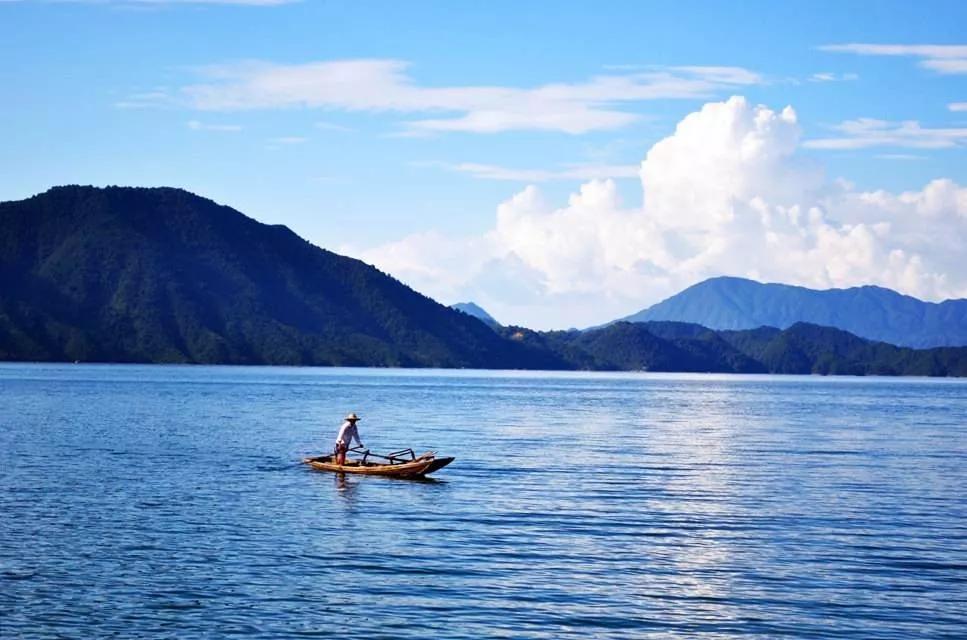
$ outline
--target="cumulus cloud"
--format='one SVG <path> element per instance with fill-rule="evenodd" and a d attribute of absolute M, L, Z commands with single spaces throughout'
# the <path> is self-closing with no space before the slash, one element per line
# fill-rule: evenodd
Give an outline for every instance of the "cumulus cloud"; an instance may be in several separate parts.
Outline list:
<path fill-rule="evenodd" d="M 158 106 L 179 105 L 201 110 L 222 111 L 291 108 L 338 109 L 348 111 L 426 113 L 429 117 L 408 120 L 404 125 L 409 134 L 455 131 L 479 133 L 494 133 L 513 130 L 545 130 L 576 134 L 622 127 L 638 120 L 638 115 L 619 109 L 621 105 L 650 100 L 707 97 L 721 91 L 761 82 L 759 74 L 737 67 L 675 67 L 645 72 L 598 76 L 581 83 L 556 83 L 527 88 L 496 86 L 423 86 L 410 77 L 407 62 L 389 59 L 355 59 L 283 65 L 257 61 L 200 68 L 201 81 L 164 94 L 163 98 L 152 100 Z M 141 93 L 121 104 L 143 106 L 152 99 Z"/>
<path fill-rule="evenodd" d="M 911 45 L 901 44 L 879 44 L 852 43 L 844 44 L 825 45 L 818 48 L 823 51 L 874 56 L 898 56 L 915 57 L 920 59 L 919 66 L 944 74 L 962 74 L 967 73 L 967 45 L 948 45 L 926 44 Z"/>
<path fill-rule="evenodd" d="M 683 119 L 672 134 L 651 147 L 639 169 L 644 198 L 641 207 L 622 204 L 613 180 L 594 179 L 584 183 L 563 206 L 549 203 L 537 186 L 528 186 L 499 205 L 492 229 L 481 236 L 458 238 L 428 232 L 355 253 L 424 292 L 446 302 L 471 298 L 505 321 L 543 328 L 593 325 L 638 310 L 705 278 L 725 274 L 825 288 L 875 283 L 928 299 L 967 296 L 963 249 L 967 244 L 967 189 L 949 180 L 934 180 L 920 190 L 899 193 L 857 191 L 844 182 L 827 180 L 821 168 L 797 156 L 801 133 L 796 113 L 790 106 L 778 111 L 737 98 L 709 104 Z"/>

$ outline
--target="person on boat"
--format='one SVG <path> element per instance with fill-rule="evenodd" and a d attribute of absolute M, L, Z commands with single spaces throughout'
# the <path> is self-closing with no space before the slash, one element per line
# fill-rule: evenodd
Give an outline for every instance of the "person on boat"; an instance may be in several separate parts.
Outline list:
<path fill-rule="evenodd" d="M 335 445 L 335 462 L 339 465 L 345 465 L 346 454 L 354 438 L 360 448 L 364 446 L 360 439 L 356 423 L 359 419 L 355 413 L 350 413 L 345 419 L 338 432 Z"/>

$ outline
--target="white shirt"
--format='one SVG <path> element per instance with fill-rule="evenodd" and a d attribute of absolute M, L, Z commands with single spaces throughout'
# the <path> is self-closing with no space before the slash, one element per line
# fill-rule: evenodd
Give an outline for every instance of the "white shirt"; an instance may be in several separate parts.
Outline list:
<path fill-rule="evenodd" d="M 359 446 L 363 446 L 363 444 L 360 440 L 357 427 L 353 422 L 346 420 L 340 428 L 336 440 L 336 444 L 343 444 L 349 449 L 353 439 L 355 439 Z"/>

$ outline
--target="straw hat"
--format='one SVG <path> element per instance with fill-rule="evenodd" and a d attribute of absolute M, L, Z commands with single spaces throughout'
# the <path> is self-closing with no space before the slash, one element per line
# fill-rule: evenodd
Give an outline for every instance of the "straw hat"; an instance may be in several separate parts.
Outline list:
<path fill-rule="evenodd" d="M 349 421 L 358 421 L 359 417 L 354 413 L 350 413 L 345 419 Z"/>

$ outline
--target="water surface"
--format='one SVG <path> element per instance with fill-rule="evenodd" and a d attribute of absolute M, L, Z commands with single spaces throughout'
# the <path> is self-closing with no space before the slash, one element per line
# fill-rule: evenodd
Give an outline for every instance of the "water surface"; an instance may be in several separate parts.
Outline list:
<path fill-rule="evenodd" d="M 637 638 L 683 636 L 709 638 L 962 637 L 967 617 L 967 383 L 948 380 L 215 367 L 0 364 L 0 636 L 5 637 L 378 637 Z M 309 471 L 297 460 L 329 449 L 340 420 L 350 410 L 360 414 L 362 440 L 376 451 L 412 447 L 458 457 L 434 482 L 348 477 Z"/>

